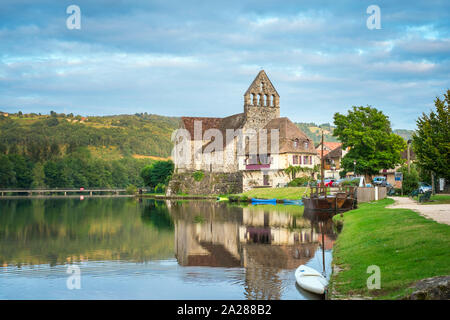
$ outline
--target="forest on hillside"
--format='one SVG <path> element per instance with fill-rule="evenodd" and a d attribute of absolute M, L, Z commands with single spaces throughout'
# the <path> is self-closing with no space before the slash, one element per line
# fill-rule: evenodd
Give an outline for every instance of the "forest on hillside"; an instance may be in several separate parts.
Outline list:
<path fill-rule="evenodd" d="M 51 112 L 50 115 L 26 114 L 19 113 L 0 116 L 0 188 L 37 188 L 48 187 L 52 188 L 83 187 L 124 187 L 131 185 L 142 186 L 144 182 L 140 176 L 140 171 L 157 157 L 165 158 L 169 156 L 172 148 L 170 137 L 173 130 L 178 127 L 179 119 L 148 114 L 143 114 L 96 117 L 84 117 Z"/>

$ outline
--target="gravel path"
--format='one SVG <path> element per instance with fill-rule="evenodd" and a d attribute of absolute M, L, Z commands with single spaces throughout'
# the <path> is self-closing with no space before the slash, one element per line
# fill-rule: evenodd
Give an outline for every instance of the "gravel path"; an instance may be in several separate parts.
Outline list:
<path fill-rule="evenodd" d="M 428 204 L 430 205 L 423 204 L 419 204 L 415 201 L 407 197 L 389 197 L 395 200 L 395 203 L 386 207 L 387 208 L 401 208 L 410 209 L 417 212 L 422 215 L 426 217 L 434 220 L 440 223 L 444 223 L 450 226 L 450 204 Z"/>

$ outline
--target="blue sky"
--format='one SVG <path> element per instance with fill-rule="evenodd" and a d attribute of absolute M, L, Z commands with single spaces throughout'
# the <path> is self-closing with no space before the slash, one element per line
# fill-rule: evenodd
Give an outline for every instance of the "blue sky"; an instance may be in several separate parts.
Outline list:
<path fill-rule="evenodd" d="M 450 86 L 450 1 L 444 1 L 297 1 L 179 1 L 161 0 L 157 1 L 1 0 L 0 5 L 0 110 L 47 113 L 51 110 L 84 115 L 99 115 L 144 112 L 173 116 L 205 116 L 220 117 L 242 112 L 244 93 L 260 69 L 264 68 L 280 95 L 281 114 L 294 121 L 323 123 L 331 122 L 334 112 L 346 112 L 352 105 L 372 105 L 389 115 L 394 128 L 414 129 L 417 116 L 431 109 L 436 96 L 441 96 Z M 69 30 L 66 26 L 66 7 L 76 3 L 81 9 L 81 30 Z M 368 5 L 379 5 L 381 12 L 381 29 L 369 30 L 366 25 Z"/>

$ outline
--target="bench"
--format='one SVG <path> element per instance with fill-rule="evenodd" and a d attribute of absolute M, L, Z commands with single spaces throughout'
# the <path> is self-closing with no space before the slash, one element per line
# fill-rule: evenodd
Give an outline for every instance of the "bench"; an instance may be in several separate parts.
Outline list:
<path fill-rule="evenodd" d="M 432 193 L 431 191 L 429 191 L 425 192 L 426 193 L 420 195 L 419 197 L 419 201 L 420 203 L 424 202 L 429 201 Z"/>

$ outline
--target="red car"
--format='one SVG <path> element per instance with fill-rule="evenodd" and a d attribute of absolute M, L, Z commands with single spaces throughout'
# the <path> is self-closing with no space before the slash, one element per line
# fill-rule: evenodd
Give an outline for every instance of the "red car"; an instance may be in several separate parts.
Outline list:
<path fill-rule="evenodd" d="M 333 179 L 324 179 L 324 183 L 325 187 L 332 187 L 332 183 L 336 181 Z M 322 181 L 320 180 L 318 180 L 318 186 L 321 186 Z"/>

